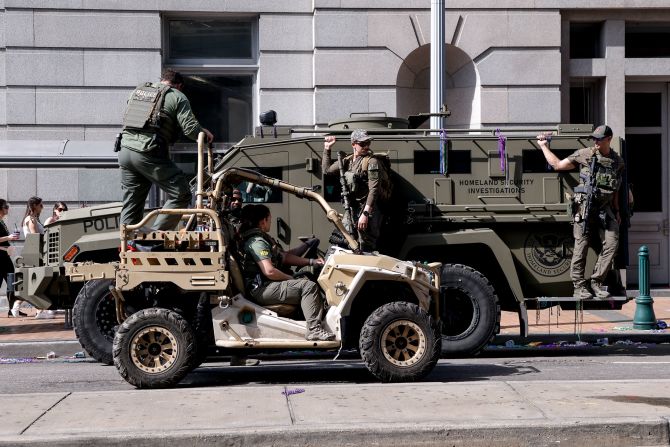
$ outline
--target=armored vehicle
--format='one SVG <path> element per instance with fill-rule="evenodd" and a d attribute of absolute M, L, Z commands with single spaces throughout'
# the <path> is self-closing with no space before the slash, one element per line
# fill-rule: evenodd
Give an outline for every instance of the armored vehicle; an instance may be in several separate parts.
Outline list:
<path fill-rule="evenodd" d="M 203 353 L 213 343 L 229 352 L 239 351 L 358 348 L 365 364 L 373 375 L 383 381 L 413 381 L 431 372 L 441 353 L 441 335 L 437 307 L 439 292 L 440 263 L 422 264 L 398 260 L 385 255 L 358 253 L 358 243 L 345 231 L 339 215 L 318 193 L 246 170 L 230 168 L 211 176 L 212 187 L 204 193 L 199 176 L 196 208 L 181 210 L 154 210 L 136 225 L 122 225 L 120 261 L 110 263 L 66 263 L 66 272 L 72 281 L 86 281 L 94 278 L 111 280 L 110 294 L 114 295 L 117 319 L 121 323 L 113 342 L 113 361 L 121 375 L 130 383 L 140 388 L 168 387 L 177 383 L 203 360 Z M 326 299 L 327 307 L 321 326 L 336 335 L 334 341 L 305 340 L 305 325 L 297 305 L 283 304 L 260 306 L 250 299 L 242 278 L 238 261 L 243 254 L 237 248 L 235 227 L 228 221 L 223 190 L 239 183 L 242 179 L 261 187 L 285 191 L 287 196 L 313 201 L 344 236 L 351 249 L 332 247 L 325 252 L 325 263 L 318 273 L 317 282 Z M 184 230 L 143 233 L 139 229 L 161 213 L 190 217 Z M 147 306 L 137 312 L 126 305 L 126 297 L 144 296 Z"/>
<path fill-rule="evenodd" d="M 553 131 L 551 148 L 560 159 L 577 149 L 590 146 L 591 125 L 560 125 L 553 129 L 454 129 L 446 131 L 417 128 L 421 120 L 411 116 L 409 120 L 382 116 L 357 116 L 331 122 L 328 128 L 297 128 L 269 125 L 259 127 L 204 170 L 205 179 L 229 167 L 253 169 L 265 175 L 319 191 L 330 206 L 341 212 L 339 179 L 323 176 L 320 169 L 324 134 L 338 137 L 333 150 L 351 152 L 349 136 L 353 129 L 365 128 L 373 138 L 372 151 L 387 155 L 392 171 L 393 193 L 378 248 L 381 253 L 405 260 L 442 262 L 440 307 L 444 355 L 463 356 L 474 355 L 489 343 L 499 330 L 501 310 L 519 314 L 521 336 L 527 333 L 528 309 L 558 305 L 569 308 L 623 305 L 626 299 L 625 282 L 615 268 L 606 282 L 614 297 L 607 302 L 574 302 L 569 271 L 573 245 L 571 215 L 568 209 L 573 188 L 579 183 L 578 172 L 555 172 L 548 166 L 535 140 L 540 131 Z M 29 301 L 35 300 L 32 290 L 43 290 L 41 297 L 55 305 L 74 306 L 75 329 L 83 347 L 96 359 L 111 363 L 111 342 L 116 324 L 108 279 L 90 281 L 73 300 L 78 290 L 62 278 L 64 256 L 77 251 L 78 255 L 65 260 L 80 261 L 87 252 L 73 248 L 73 239 L 62 240 L 65 226 L 82 231 L 89 217 L 76 217 L 70 212 L 54 226 L 48 227 L 41 250 L 33 243 L 35 267 L 17 268 L 17 294 Z M 238 185 L 246 203 L 265 203 L 276 218 L 273 236 L 291 246 L 301 237 L 314 235 L 326 242 L 332 231 L 319 207 L 312 202 L 244 180 Z M 82 234 L 85 239 L 108 239 L 110 246 L 118 246 L 118 232 Z M 110 223 L 117 217 L 115 208 L 90 210 L 98 220 L 106 216 Z M 627 225 L 621 226 L 619 266 L 624 267 Z M 147 303 L 140 296 L 126 299 L 127 305 L 143 308 Z M 585 270 L 590 271 L 595 263 L 596 253 L 590 249 Z M 624 141 L 612 141 L 614 149 L 622 153 Z M 57 277 L 59 286 L 51 287 Z"/>

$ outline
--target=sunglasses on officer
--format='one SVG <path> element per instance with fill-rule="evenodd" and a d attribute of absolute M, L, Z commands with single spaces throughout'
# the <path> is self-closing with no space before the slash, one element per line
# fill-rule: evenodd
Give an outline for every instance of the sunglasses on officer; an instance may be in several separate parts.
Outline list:
<path fill-rule="evenodd" d="M 370 142 L 371 143 L 368 139 L 367 141 L 357 142 L 354 143 L 357 144 L 362 147 L 365 147 L 370 146 Z"/>

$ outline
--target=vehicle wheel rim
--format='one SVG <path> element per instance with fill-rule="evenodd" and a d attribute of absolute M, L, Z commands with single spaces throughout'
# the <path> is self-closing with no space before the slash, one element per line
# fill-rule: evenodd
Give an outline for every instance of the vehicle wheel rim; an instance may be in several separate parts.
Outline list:
<path fill-rule="evenodd" d="M 98 304 L 96 311 L 96 324 L 100 332 L 109 342 L 113 342 L 115 334 L 114 328 L 118 323 L 116 317 L 116 308 L 114 299 L 110 292 L 103 297 L 103 298 Z"/>
<path fill-rule="evenodd" d="M 415 323 L 407 320 L 399 320 L 393 322 L 386 327 L 381 338 L 382 342 L 381 346 L 384 357 L 393 365 L 403 367 L 409 367 L 419 362 L 425 353 L 427 344 L 426 336 L 423 330 Z"/>
<path fill-rule="evenodd" d="M 163 327 L 153 326 L 144 329 L 136 334 L 133 338 L 131 344 L 131 354 L 132 360 L 135 366 L 146 373 L 156 374 L 161 373 L 169 369 L 175 362 L 177 358 L 178 348 L 176 339 L 172 333 Z"/>

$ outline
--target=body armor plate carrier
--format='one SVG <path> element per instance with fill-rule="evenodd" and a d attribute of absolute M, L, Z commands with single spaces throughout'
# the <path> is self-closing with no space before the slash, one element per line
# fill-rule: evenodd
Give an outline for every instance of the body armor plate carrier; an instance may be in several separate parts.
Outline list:
<path fill-rule="evenodd" d="M 130 98 L 124 115 L 123 122 L 124 129 L 137 129 L 152 130 L 156 131 L 160 126 L 160 113 L 166 93 L 170 87 L 164 84 L 156 84 L 147 82 L 138 86 L 133 92 Z"/>

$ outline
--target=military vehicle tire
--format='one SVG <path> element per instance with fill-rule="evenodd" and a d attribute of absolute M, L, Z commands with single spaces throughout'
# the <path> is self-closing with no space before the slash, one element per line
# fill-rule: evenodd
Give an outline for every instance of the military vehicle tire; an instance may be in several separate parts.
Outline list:
<path fill-rule="evenodd" d="M 112 348 L 115 329 L 117 325 L 115 301 L 109 290 L 112 280 L 91 280 L 86 283 L 77 296 L 73 310 L 73 324 L 76 337 L 89 356 L 102 363 L 109 365 L 113 365 Z"/>
<path fill-rule="evenodd" d="M 439 325 L 429 314 L 416 305 L 411 303 L 399 301 L 386 304 L 376 309 L 366 320 L 361 331 L 359 342 L 360 353 L 367 368 L 374 376 L 384 382 L 400 382 L 415 381 L 430 373 L 436 364 L 441 354 L 441 337 Z"/>
<path fill-rule="evenodd" d="M 195 319 L 193 327 L 196 338 L 197 346 L 196 352 L 190 369 L 194 369 L 201 365 L 207 358 L 210 346 L 214 344 L 214 333 L 212 321 L 212 314 L 209 299 L 209 293 L 203 292 L 200 297 L 197 305 Z"/>
<path fill-rule="evenodd" d="M 134 313 L 121 324 L 114 338 L 113 349 L 114 364 L 121 375 L 127 382 L 138 388 L 164 388 L 173 386 L 183 379 L 191 369 L 197 349 L 197 344 L 193 330 L 189 322 L 172 310 L 160 308 L 149 308 Z"/>
<path fill-rule="evenodd" d="M 498 296 L 486 277 L 476 270 L 468 266 L 457 264 L 446 264 L 442 267 L 441 276 L 440 307 L 441 315 L 443 340 L 442 349 L 443 354 L 450 356 L 471 356 L 480 352 L 486 345 L 490 343 L 498 331 L 500 323 L 500 308 Z"/>

